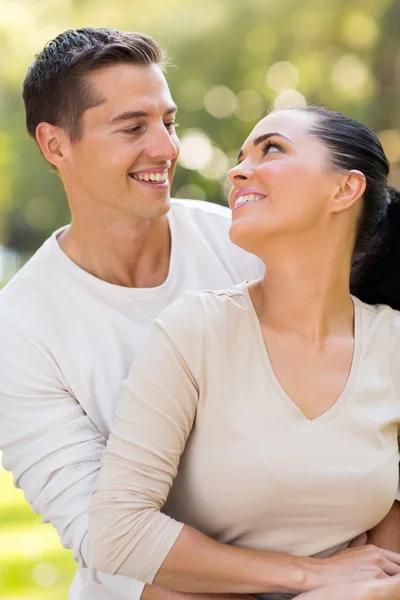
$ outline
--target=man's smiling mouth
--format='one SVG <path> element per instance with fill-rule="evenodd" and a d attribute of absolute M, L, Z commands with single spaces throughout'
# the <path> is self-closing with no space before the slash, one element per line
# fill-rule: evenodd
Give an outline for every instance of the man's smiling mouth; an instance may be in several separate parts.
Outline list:
<path fill-rule="evenodd" d="M 165 183 L 168 179 L 168 170 L 158 172 L 143 172 L 135 174 L 136 173 L 130 173 L 129 176 L 133 179 L 141 181 L 149 182 L 154 183 Z"/>

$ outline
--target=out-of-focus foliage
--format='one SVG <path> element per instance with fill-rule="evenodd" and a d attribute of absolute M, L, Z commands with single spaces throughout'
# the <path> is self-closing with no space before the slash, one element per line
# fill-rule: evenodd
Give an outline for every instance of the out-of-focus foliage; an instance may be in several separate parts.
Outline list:
<path fill-rule="evenodd" d="M 175 195 L 203 198 L 222 203 L 224 199 L 225 172 L 254 123 L 271 106 L 302 102 L 323 104 L 364 121 L 380 133 L 392 163 L 392 179 L 400 184 L 400 124 L 398 106 L 400 74 L 400 47 L 398 43 L 400 0 L 258 0 L 203 0 L 199 2 L 184 0 L 38 0 L 0 0 L 0 183 L 0 242 L 27 253 L 32 252 L 51 231 L 69 219 L 64 193 L 57 176 L 48 167 L 24 130 L 24 114 L 21 98 L 21 83 L 29 63 L 46 42 L 67 28 L 85 26 L 106 26 L 143 31 L 161 40 L 171 56 L 173 65 L 167 75 L 173 95 L 180 107 L 179 118 L 183 152 L 173 187 Z"/>

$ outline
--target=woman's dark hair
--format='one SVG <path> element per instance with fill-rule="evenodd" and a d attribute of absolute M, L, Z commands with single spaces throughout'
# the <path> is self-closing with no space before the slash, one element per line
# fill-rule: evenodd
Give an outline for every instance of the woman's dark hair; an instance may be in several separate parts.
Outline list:
<path fill-rule="evenodd" d="M 389 163 L 381 144 L 375 133 L 363 124 L 342 114 L 321 107 L 309 106 L 300 106 L 293 109 L 315 115 L 315 119 L 309 129 L 309 133 L 323 143 L 329 150 L 332 169 L 340 171 L 359 170 L 365 175 L 366 187 L 363 197 L 363 206 L 360 217 L 353 257 L 350 284 L 351 292 L 363 301 L 370 304 L 387 304 L 400 311 L 400 191 L 388 185 Z"/>
<path fill-rule="evenodd" d="M 29 68 L 23 84 L 23 97 L 25 105 L 27 130 L 34 139 L 37 125 L 41 122 L 47 122 L 60 127 L 66 131 L 73 142 L 82 136 L 81 117 L 84 111 L 101 103 L 103 99 L 96 96 L 89 83 L 87 76 L 93 71 L 112 64 L 125 63 L 146 67 L 156 64 L 163 68 L 166 62 L 165 54 L 157 42 L 148 36 L 133 32 L 122 32 L 114 29 L 98 28 L 83 28 L 63 32 L 48 44 L 37 56 Z"/>

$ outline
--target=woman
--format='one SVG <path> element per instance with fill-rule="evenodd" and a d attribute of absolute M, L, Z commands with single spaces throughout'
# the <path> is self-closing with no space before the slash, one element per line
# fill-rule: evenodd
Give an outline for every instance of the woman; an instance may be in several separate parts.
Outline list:
<path fill-rule="evenodd" d="M 256 126 L 239 153 L 238 165 L 230 171 L 232 222 L 230 235 L 233 242 L 264 260 L 267 275 L 260 281 L 244 283 L 229 290 L 191 295 L 167 308 L 155 322 L 150 339 L 130 372 L 120 401 L 91 510 L 91 535 L 94 566 L 102 571 L 117 572 L 179 591 L 265 594 L 271 600 L 332 586 L 391 577 L 400 573 L 400 555 L 371 546 L 348 548 L 350 541 L 380 522 L 393 504 L 398 486 L 398 425 L 400 421 L 400 371 L 396 365 L 400 351 L 400 314 L 386 306 L 370 306 L 350 295 L 349 284 L 352 256 L 354 285 L 361 285 L 363 271 L 379 251 L 388 219 L 400 194 L 387 186 L 388 163 L 377 137 L 362 124 L 324 109 L 309 107 L 272 113 Z"/>

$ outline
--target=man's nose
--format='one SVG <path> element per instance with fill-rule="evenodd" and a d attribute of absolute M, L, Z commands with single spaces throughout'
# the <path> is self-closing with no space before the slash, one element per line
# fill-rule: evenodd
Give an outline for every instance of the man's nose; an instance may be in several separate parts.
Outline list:
<path fill-rule="evenodd" d="M 171 136 L 169 130 L 168 132 L 164 125 L 153 133 L 151 140 L 147 148 L 146 153 L 150 158 L 158 158 L 162 157 L 172 161 L 178 156 L 179 146 L 175 136 Z"/>

